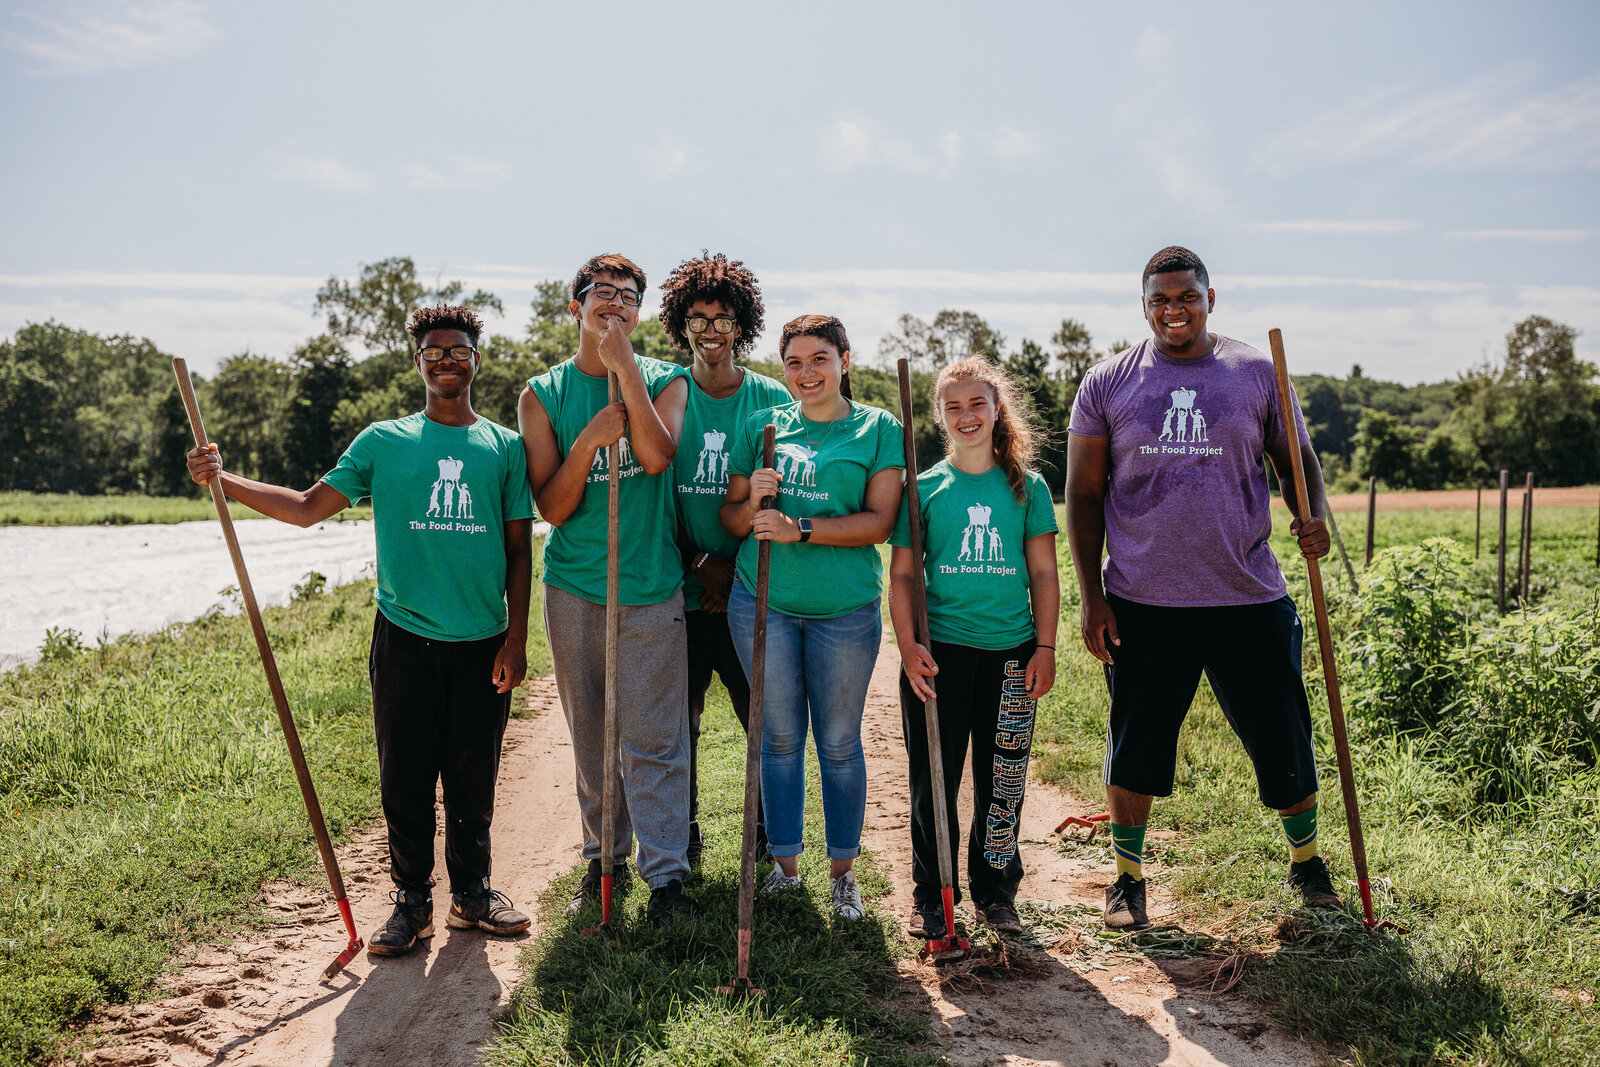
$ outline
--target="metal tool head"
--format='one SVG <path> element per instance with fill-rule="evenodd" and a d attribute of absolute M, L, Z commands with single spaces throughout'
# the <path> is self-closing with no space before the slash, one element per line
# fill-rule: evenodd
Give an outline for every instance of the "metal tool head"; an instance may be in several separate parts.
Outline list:
<path fill-rule="evenodd" d="M 586 934 L 599 934 L 614 936 L 617 932 L 611 921 L 614 883 L 614 875 L 603 874 L 601 878 L 601 922 L 596 926 L 584 928 L 582 932 Z"/>
<path fill-rule="evenodd" d="M 1069 827 L 1080 826 L 1088 829 L 1088 836 L 1092 837 L 1099 823 L 1108 823 L 1110 817 L 1109 813 L 1098 813 L 1087 816 L 1069 816 L 1065 819 L 1054 829 L 1053 834 L 1062 835 Z"/>
<path fill-rule="evenodd" d="M 924 944 L 923 955 L 936 963 L 954 962 L 968 957 L 971 953 L 970 939 L 955 933 L 941 939 L 930 939 Z"/>
<path fill-rule="evenodd" d="M 343 951 L 322 971 L 321 980 L 326 983 L 332 979 L 346 967 L 365 946 L 364 940 L 358 937 L 352 939 Z"/>
<path fill-rule="evenodd" d="M 766 995 L 766 990 L 753 984 L 752 980 L 747 977 L 736 978 L 733 985 L 718 987 L 718 992 L 723 995 L 739 998 L 752 997 L 761 997 Z"/>

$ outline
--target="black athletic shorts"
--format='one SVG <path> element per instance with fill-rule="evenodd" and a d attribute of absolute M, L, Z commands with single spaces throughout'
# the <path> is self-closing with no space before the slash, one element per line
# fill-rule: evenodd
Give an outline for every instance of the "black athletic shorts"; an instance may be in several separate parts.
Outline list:
<path fill-rule="evenodd" d="M 1255 768 L 1261 802 L 1277 811 L 1294 806 L 1319 789 L 1308 703 L 1301 677 L 1302 623 L 1289 596 L 1263 604 L 1213 607 L 1168 607 L 1147 605 L 1108 595 L 1122 644 L 1110 647 L 1114 663 L 1105 668 L 1111 703 L 1104 782 L 1137 793 L 1164 797 L 1172 794 L 1179 734 L 1203 670 L 1230 725 L 1243 742 Z"/>

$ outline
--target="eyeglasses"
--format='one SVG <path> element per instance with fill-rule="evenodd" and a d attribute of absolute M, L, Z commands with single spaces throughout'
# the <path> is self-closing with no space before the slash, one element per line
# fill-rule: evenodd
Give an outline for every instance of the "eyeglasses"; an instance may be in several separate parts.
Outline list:
<path fill-rule="evenodd" d="M 441 347 L 429 347 L 420 349 L 419 354 L 423 361 L 433 363 L 448 359 L 461 363 L 469 363 L 478 350 L 474 347 L 468 346 L 457 346 L 446 349 Z"/>
<path fill-rule="evenodd" d="M 723 334 L 731 334 L 735 326 L 735 321 L 731 317 L 721 316 L 714 318 L 708 318 L 702 315 L 694 315 L 687 318 L 686 325 L 689 332 L 698 334 L 706 331 L 709 326 L 714 328 L 716 333 Z"/>
<path fill-rule="evenodd" d="M 580 299 L 591 291 L 602 301 L 609 301 L 620 298 L 621 302 L 630 307 L 639 307 L 641 303 L 641 294 L 636 290 L 629 288 L 622 288 L 611 284 L 599 282 L 592 282 L 579 291 L 577 295 Z"/>

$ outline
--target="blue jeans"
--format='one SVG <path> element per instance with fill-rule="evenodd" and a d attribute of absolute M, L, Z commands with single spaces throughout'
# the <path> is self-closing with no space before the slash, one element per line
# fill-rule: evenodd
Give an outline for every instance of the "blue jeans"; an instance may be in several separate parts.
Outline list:
<path fill-rule="evenodd" d="M 761 793 L 771 855 L 792 857 L 802 852 L 806 781 L 804 754 L 808 723 L 815 740 L 820 766 L 827 852 L 830 859 L 852 859 L 859 856 L 865 809 L 866 771 L 860 731 L 865 699 L 883 628 L 878 598 L 847 616 L 822 620 L 793 617 L 769 608 L 764 686 L 761 774 Z M 728 619 L 738 654 L 749 676 L 751 666 L 755 608 L 754 596 L 736 579 L 729 598 Z"/>

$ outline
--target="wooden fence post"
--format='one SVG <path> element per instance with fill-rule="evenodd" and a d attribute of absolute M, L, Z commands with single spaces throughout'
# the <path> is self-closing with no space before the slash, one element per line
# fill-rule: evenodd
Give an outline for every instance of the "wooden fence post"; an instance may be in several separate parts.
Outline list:
<path fill-rule="evenodd" d="M 1376 505 L 1376 476 L 1369 476 L 1369 485 L 1365 555 L 1365 567 L 1370 567 L 1374 552 L 1375 517 Z"/>
<path fill-rule="evenodd" d="M 1506 611 L 1505 582 L 1506 541 L 1507 525 L 1507 502 L 1509 471 L 1503 468 L 1499 473 L 1499 519 L 1497 600 L 1499 613 L 1503 615 Z"/>

